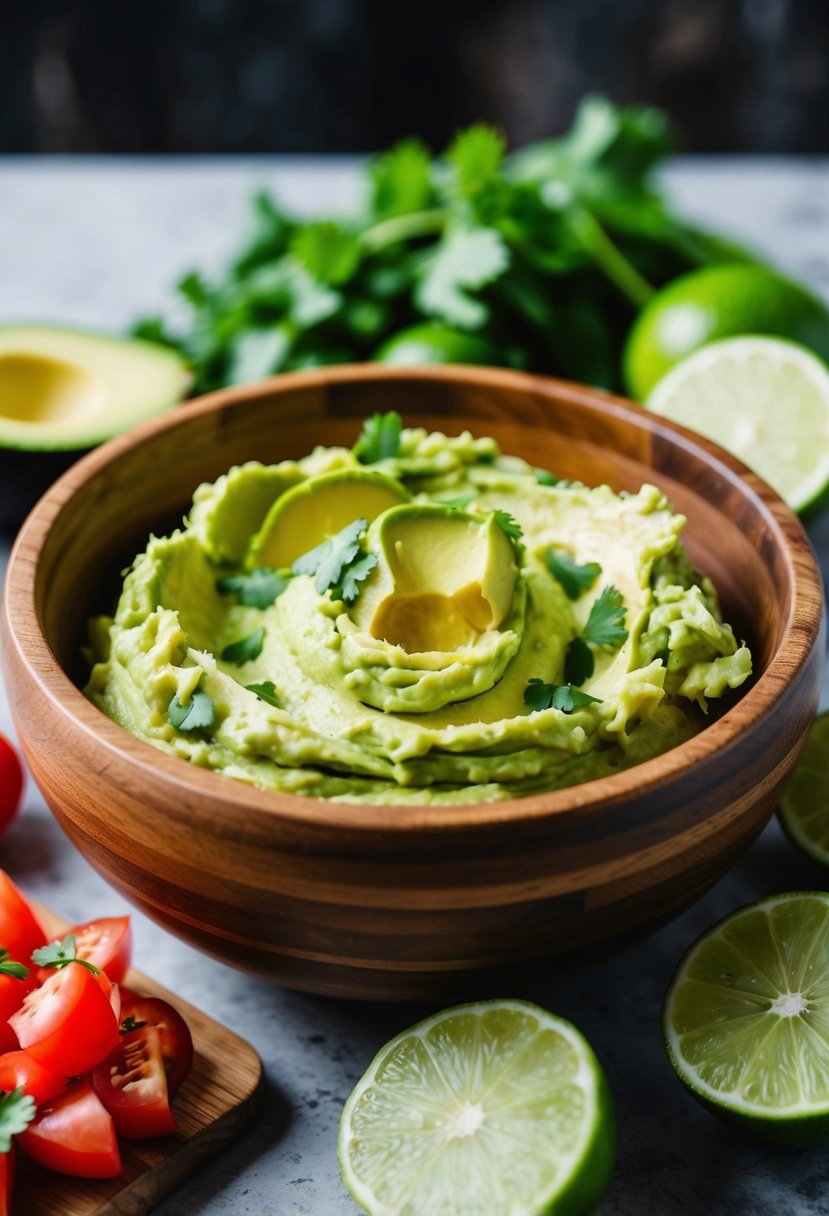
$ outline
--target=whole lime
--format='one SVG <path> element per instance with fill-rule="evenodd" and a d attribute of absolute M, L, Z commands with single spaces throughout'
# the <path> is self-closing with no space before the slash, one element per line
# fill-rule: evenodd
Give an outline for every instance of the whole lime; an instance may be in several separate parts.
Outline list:
<path fill-rule="evenodd" d="M 375 361 L 402 366 L 449 363 L 494 365 L 501 366 L 506 362 L 504 355 L 497 347 L 482 337 L 443 325 L 431 323 L 424 323 L 401 330 L 388 339 L 372 357 Z"/>
<path fill-rule="evenodd" d="M 623 354 L 623 371 L 627 390 L 633 398 L 643 402 L 663 375 L 690 353 L 711 341 L 744 334 L 771 335 L 797 341 L 829 361 L 829 310 L 823 302 L 799 284 L 761 265 L 735 263 L 713 265 L 680 276 L 656 293 L 640 313 L 630 331 Z"/>

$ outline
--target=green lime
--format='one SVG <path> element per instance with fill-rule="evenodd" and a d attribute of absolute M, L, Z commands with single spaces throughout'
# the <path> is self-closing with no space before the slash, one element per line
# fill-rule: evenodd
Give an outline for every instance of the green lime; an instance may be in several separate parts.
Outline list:
<path fill-rule="evenodd" d="M 829 360 L 829 308 L 804 287 L 760 265 L 735 263 L 710 266 L 679 276 L 655 294 L 638 316 L 628 336 L 623 355 L 623 372 L 628 391 L 635 399 L 644 402 L 658 381 L 677 363 L 706 343 L 741 334 L 767 334 L 799 342 Z"/>
<path fill-rule="evenodd" d="M 502 352 L 486 339 L 440 324 L 424 323 L 400 331 L 387 340 L 373 356 L 375 361 L 402 366 L 450 363 L 464 364 L 503 365 L 505 360 Z"/>
<path fill-rule="evenodd" d="M 829 484 L 829 368 L 805 348 L 777 338 L 746 336 L 711 343 L 688 357 L 661 380 L 645 404 L 648 409 L 695 430 L 732 452 L 764 478 L 798 513 L 818 504 Z"/>
<path fill-rule="evenodd" d="M 829 711 L 816 717 L 806 746 L 794 775 L 784 793 L 779 811 L 779 817 L 786 832 L 795 844 L 815 860 L 829 867 Z"/>
<path fill-rule="evenodd" d="M 804 1145 L 829 1141 L 829 892 L 801 892 L 770 897 L 736 911 L 699 938 L 684 956 L 668 990 L 662 1010 L 662 1023 L 667 1053 L 680 1079 L 712 1112 L 761 1137 L 781 1143 Z"/>
<path fill-rule="evenodd" d="M 495 1000 L 466 1005 L 440 1012 L 400 1034 L 380 1051 L 346 1103 L 340 1123 L 339 1154 L 344 1183 L 361 1206 L 374 1216 L 574 1216 L 591 1211 L 605 1190 L 613 1168 L 615 1137 L 611 1097 L 602 1071 L 587 1041 L 571 1024 L 534 1005 L 516 1000 Z"/>

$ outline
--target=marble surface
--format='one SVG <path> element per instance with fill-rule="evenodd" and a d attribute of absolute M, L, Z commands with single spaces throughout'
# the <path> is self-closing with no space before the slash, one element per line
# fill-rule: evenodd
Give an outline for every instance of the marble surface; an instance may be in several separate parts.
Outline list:
<path fill-rule="evenodd" d="M 10 160 L 0 160 L 0 319 L 56 319 L 118 329 L 139 312 L 162 307 L 178 274 L 192 265 L 221 266 L 245 220 L 247 194 L 258 183 L 270 184 L 297 210 L 318 211 L 347 206 L 357 197 L 352 162 L 345 160 Z M 824 1216 L 829 1213 L 829 1159 L 823 1150 L 797 1154 L 752 1145 L 715 1121 L 685 1094 L 664 1057 L 658 1029 L 660 999 L 682 951 L 705 927 L 742 903 L 776 891 L 826 887 L 826 874 L 789 845 L 773 821 L 746 857 L 697 905 L 648 941 L 566 980 L 541 982 L 525 994 L 572 1020 L 588 1035 L 606 1069 L 615 1096 L 619 1129 L 618 1164 L 599 1216 Z M 141 968 L 251 1041 L 263 1059 L 267 1075 L 266 1111 L 254 1130 L 156 1208 L 158 1216 L 347 1216 L 359 1211 L 341 1186 L 336 1156 L 336 1127 L 342 1103 L 380 1044 L 429 1010 L 339 1002 L 283 991 L 208 960 L 136 914 L 136 957 Z M 675 161 L 665 174 L 669 191 L 688 215 L 751 243 L 829 296 L 829 161 L 730 158 Z M 0 861 L 28 892 L 71 920 L 124 911 L 122 902 L 66 841 L 30 782 L 22 816 L 0 846 Z M 829 572 L 829 519 L 811 532 L 825 571 Z M 8 707 L 0 691 L 0 731 L 11 732 Z"/>

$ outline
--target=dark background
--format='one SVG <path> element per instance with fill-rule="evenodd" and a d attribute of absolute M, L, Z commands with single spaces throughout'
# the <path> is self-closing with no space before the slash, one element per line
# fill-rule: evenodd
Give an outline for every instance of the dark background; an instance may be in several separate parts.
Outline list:
<path fill-rule="evenodd" d="M 0 0 L 0 152 L 338 152 L 375 150 L 406 134 L 417 133 L 439 147 L 457 127 L 479 118 L 500 123 L 513 145 L 565 129 L 580 96 L 601 90 L 617 101 L 647 101 L 665 107 L 676 122 L 685 151 L 829 152 L 829 2 L 823 0 L 391 0 L 47 0 Z"/>

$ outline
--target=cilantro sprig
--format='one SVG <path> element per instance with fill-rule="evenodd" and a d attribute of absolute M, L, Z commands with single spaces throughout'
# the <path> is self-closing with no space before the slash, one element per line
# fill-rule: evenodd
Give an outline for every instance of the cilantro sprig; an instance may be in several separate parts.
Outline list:
<path fill-rule="evenodd" d="M 393 458 L 398 454 L 402 430 L 402 421 L 400 416 L 395 410 L 383 414 L 376 412 L 363 423 L 363 429 L 354 446 L 353 451 L 359 462 L 363 464 L 372 464 L 384 459 Z"/>
<path fill-rule="evenodd" d="M 558 685 L 544 682 L 539 677 L 534 677 L 529 680 L 524 692 L 524 703 L 533 711 L 540 711 L 545 709 L 554 708 L 568 714 L 591 703 L 600 703 L 599 699 L 567 685 Z"/>
<path fill-rule="evenodd" d="M 34 1099 L 24 1091 L 22 1086 L 0 1096 L 0 1153 L 7 1153 L 11 1151 L 13 1137 L 24 1132 L 35 1117 L 37 1112 Z"/>
<path fill-rule="evenodd" d="M 361 551 L 360 540 L 368 528 L 367 519 L 359 518 L 347 525 L 339 532 L 294 561 L 292 568 L 294 575 L 313 575 L 315 588 L 320 595 L 330 589 L 333 599 L 342 599 L 347 605 L 355 602 L 359 594 L 361 584 L 377 564 L 376 556 Z"/>
<path fill-rule="evenodd" d="M 186 702 L 182 702 L 177 694 L 171 700 L 168 707 L 168 719 L 171 725 L 178 730 L 186 733 L 192 731 L 209 728 L 213 725 L 215 718 L 215 706 L 212 697 L 205 692 L 197 688 Z"/>
<path fill-rule="evenodd" d="M 225 576 L 216 580 L 216 589 L 222 595 L 233 595 L 240 605 L 265 610 L 285 591 L 289 580 L 277 571 L 267 567 L 258 567 L 249 574 L 240 574 Z"/>
<path fill-rule="evenodd" d="M 252 692 L 260 700 L 278 709 L 279 703 L 275 684 L 271 681 L 264 681 L 245 686 L 247 691 Z"/>
<path fill-rule="evenodd" d="M 12 959 L 9 950 L 4 947 L 0 947 L 0 973 L 19 980 L 24 980 L 28 977 L 29 971 L 28 967 L 21 963 Z"/>
<path fill-rule="evenodd" d="M 593 604 L 587 621 L 581 635 L 572 639 L 565 654 L 564 676 L 567 683 L 580 685 L 592 675 L 595 669 L 595 660 L 592 647 L 618 649 L 629 635 L 624 623 L 626 612 L 621 592 L 612 584 L 604 588 Z"/>
<path fill-rule="evenodd" d="M 523 531 L 521 526 L 518 522 L 511 514 L 504 510 L 496 509 L 493 513 L 497 523 L 509 538 L 515 541 L 519 541 L 523 536 Z"/>
<path fill-rule="evenodd" d="M 63 940 L 57 939 L 47 945 L 34 950 L 30 960 L 40 967 L 60 970 L 73 963 L 79 964 L 97 976 L 100 972 L 99 968 L 87 960 L 79 957 L 76 952 L 76 940 L 73 934 L 68 933 Z"/>
<path fill-rule="evenodd" d="M 602 571 L 600 564 L 593 562 L 582 564 L 577 563 L 570 554 L 563 550 L 548 548 L 546 552 L 546 562 L 551 574 L 556 578 L 570 600 L 576 601 L 583 592 L 591 588 Z"/>
<path fill-rule="evenodd" d="M 265 636 L 265 627 L 260 627 L 251 634 L 228 644 L 222 651 L 221 657 L 223 661 L 229 662 L 240 665 L 255 660 L 261 654 Z"/>

